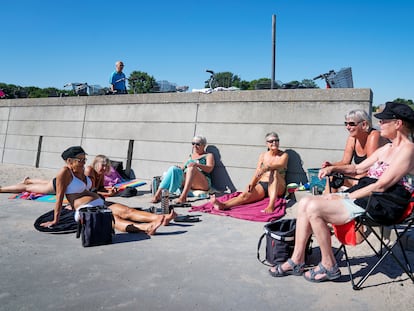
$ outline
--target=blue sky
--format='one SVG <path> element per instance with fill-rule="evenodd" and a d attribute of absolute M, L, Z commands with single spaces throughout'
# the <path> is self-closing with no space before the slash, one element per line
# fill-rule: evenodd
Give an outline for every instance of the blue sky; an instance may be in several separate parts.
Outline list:
<path fill-rule="evenodd" d="M 178 85 L 188 85 L 190 89 L 204 87 L 204 81 L 208 79 L 207 68 L 218 72 L 229 71 L 248 81 L 265 77 L 270 78 L 272 70 L 272 15 L 276 14 L 276 79 L 285 82 L 310 78 L 333 69 L 337 71 L 345 67 L 352 67 L 354 87 L 373 89 L 375 106 L 396 98 L 414 99 L 414 91 L 412 77 L 414 73 L 414 24 L 413 15 L 414 2 L 409 0 L 386 1 L 382 0 L 312 1 L 307 0 L 213 1 L 141 1 L 137 0 L 105 1 L 14 0 L 2 2 L 0 24 L 2 32 L 0 82 L 24 86 L 53 87 L 63 88 L 64 84 L 70 82 L 84 82 L 108 86 L 108 79 L 116 60 L 123 60 L 125 64 L 124 72 L 128 75 L 135 70 L 147 72 L 157 80 L 167 80 Z M 325 83 L 317 79 L 317 84 L 323 88 Z"/>

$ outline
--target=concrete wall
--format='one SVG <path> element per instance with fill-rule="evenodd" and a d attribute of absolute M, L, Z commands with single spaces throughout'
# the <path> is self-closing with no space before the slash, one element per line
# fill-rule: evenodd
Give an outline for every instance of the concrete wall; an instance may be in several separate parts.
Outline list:
<path fill-rule="evenodd" d="M 196 133 L 208 137 L 208 150 L 215 153 L 217 164 L 213 178 L 216 188 L 223 189 L 226 185 L 232 189 L 244 189 L 254 170 L 259 153 L 265 150 L 265 134 L 273 130 L 280 134 L 280 148 L 290 152 L 288 181 L 306 182 L 306 173 L 308 168 L 318 167 L 324 160 L 341 160 L 347 133 L 343 125 L 344 116 L 349 110 L 361 108 L 371 112 L 372 93 L 370 89 L 298 89 L 294 90 L 270 90 L 219 92 L 210 94 L 194 93 L 174 93 L 27 99 L 0 100 L 0 162 L 59 169 L 62 165 L 61 152 L 70 145 L 82 145 L 89 154 L 89 160 L 96 154 L 102 153 L 115 160 L 122 160 L 125 168 L 130 166 L 136 177 L 145 180 L 150 180 L 153 176 L 160 175 L 172 164 L 182 163 L 191 151 L 191 139 Z"/>

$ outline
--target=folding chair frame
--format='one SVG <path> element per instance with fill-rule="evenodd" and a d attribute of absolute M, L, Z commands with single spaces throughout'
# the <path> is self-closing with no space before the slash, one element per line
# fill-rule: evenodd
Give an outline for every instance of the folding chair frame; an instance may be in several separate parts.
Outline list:
<path fill-rule="evenodd" d="M 406 252 L 403 247 L 401 239 L 414 224 L 414 211 L 412 211 L 410 215 L 403 220 L 396 224 L 389 226 L 382 225 L 377 223 L 367 214 L 363 215 L 356 219 L 357 223 L 355 227 L 356 233 L 362 226 L 366 226 L 378 240 L 380 243 L 380 249 L 376 250 L 374 246 L 368 241 L 368 237 L 366 234 L 362 234 L 363 238 L 374 252 L 379 259 L 371 269 L 356 283 L 355 282 L 351 268 L 350 259 L 347 252 L 345 244 L 342 244 L 336 252 L 335 257 L 342 250 L 344 254 L 353 289 L 358 290 L 362 289 L 362 285 L 380 264 L 390 255 L 412 281 L 414 284 L 414 278 L 412 266 L 408 260 Z M 388 245 L 384 240 L 384 227 L 391 227 L 396 236 L 396 239 Z M 405 266 L 393 251 L 394 247 L 398 245 L 399 247 L 405 263 Z M 400 232 L 398 232 L 398 227 L 402 225 L 406 227 Z M 376 227 L 380 227 L 380 233 L 376 232 L 373 228 Z M 409 201 L 413 203 L 413 198 Z"/>

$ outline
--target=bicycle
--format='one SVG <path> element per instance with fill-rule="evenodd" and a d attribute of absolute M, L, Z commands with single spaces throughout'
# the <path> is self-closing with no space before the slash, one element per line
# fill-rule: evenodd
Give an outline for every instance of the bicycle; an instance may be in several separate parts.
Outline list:
<path fill-rule="evenodd" d="M 210 77 L 209 80 L 205 81 L 208 83 L 209 87 L 209 88 L 213 90 L 214 88 L 218 87 L 218 81 L 216 80 L 214 71 L 210 70 L 206 70 L 207 73 L 210 73 Z"/>
<path fill-rule="evenodd" d="M 87 96 L 88 94 L 88 84 L 86 83 L 68 83 L 64 85 L 64 89 L 65 88 L 70 86 L 76 95 L 81 96 Z"/>
<path fill-rule="evenodd" d="M 324 73 L 312 79 L 315 80 L 320 79 L 324 79 L 326 84 L 326 88 L 331 88 L 333 87 L 332 83 L 332 79 L 335 74 L 336 74 L 334 70 L 330 70 L 328 73 Z"/>

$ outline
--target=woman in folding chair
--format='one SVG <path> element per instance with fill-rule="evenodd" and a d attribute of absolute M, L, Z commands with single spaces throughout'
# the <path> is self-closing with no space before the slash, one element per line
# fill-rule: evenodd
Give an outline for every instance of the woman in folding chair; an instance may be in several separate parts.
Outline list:
<path fill-rule="evenodd" d="M 387 102 L 385 108 L 382 112 L 375 115 L 380 121 L 381 136 L 390 140 L 391 142 L 378 149 L 359 165 L 352 164 L 340 166 L 331 166 L 321 169 L 318 178 L 322 178 L 334 172 L 340 172 L 346 174 L 361 174 L 366 172 L 368 177 L 373 178 L 372 183 L 368 183 L 349 193 L 326 194 L 321 196 L 309 196 L 302 199 L 298 204 L 297 219 L 295 241 L 295 247 L 291 258 L 284 263 L 271 268 L 269 271 L 272 276 L 277 277 L 289 275 L 303 275 L 306 280 L 313 282 L 320 282 L 328 280 L 334 280 L 340 277 L 341 273 L 337 265 L 331 245 L 331 235 L 328 223 L 338 225 L 344 224 L 356 217 L 365 213 L 365 209 L 358 205 L 358 199 L 368 197 L 373 192 L 387 192 L 394 188 L 394 185 L 401 185 L 405 188 L 407 200 L 406 207 L 411 194 L 414 190 L 413 185 L 409 183 L 409 175 L 414 175 L 414 145 L 413 141 L 414 119 L 414 112 L 408 105 L 392 102 Z M 321 251 L 321 261 L 318 266 L 308 271 L 304 272 L 306 244 L 312 232 L 317 240 Z M 394 213 L 395 220 L 402 216 Z M 397 210 L 404 210 L 400 206 L 396 206 Z"/>

